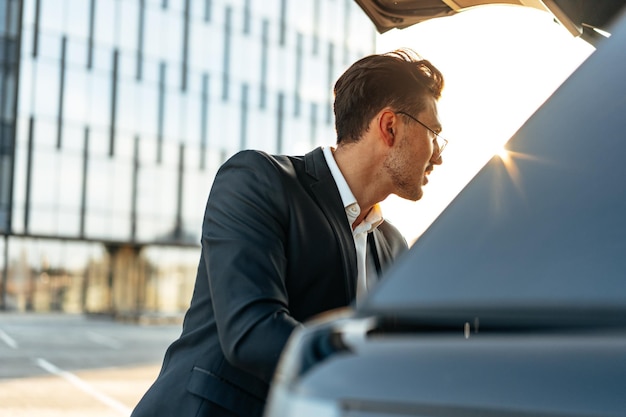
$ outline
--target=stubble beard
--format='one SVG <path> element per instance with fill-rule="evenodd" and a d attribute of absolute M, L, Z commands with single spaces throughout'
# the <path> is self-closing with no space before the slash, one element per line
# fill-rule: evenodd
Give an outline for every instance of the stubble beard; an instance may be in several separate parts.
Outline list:
<path fill-rule="evenodd" d="M 416 201 L 422 198 L 423 194 L 422 186 L 423 180 L 423 174 L 417 181 L 406 170 L 412 166 L 411 161 L 408 160 L 408 152 L 405 151 L 404 147 L 401 143 L 397 150 L 389 155 L 383 166 L 393 185 L 394 189 L 393 193 L 402 198 L 412 201 Z"/>

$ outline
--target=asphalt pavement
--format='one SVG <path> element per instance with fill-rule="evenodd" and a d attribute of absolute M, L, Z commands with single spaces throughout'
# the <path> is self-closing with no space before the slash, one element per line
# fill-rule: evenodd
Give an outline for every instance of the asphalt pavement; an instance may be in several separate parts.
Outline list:
<path fill-rule="evenodd" d="M 112 417 L 127 416 L 157 375 L 166 348 L 181 333 L 181 324 L 148 324 L 124 323 L 107 318 L 64 314 L 28 314 L 0 313 L 0 416 L 5 417 Z"/>

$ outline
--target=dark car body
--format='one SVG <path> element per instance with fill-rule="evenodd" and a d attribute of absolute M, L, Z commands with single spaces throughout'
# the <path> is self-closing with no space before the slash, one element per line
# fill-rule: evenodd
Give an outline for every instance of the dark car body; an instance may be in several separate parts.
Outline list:
<path fill-rule="evenodd" d="M 574 36 L 579 36 L 595 45 L 602 37 L 596 30 L 606 30 L 612 23 L 624 4 L 624 0 L 473 0 L 355 0 L 372 21 L 379 32 L 383 33 L 393 28 L 401 29 L 429 19 L 457 14 L 473 8 L 494 5 L 506 5 L 526 7 L 530 7 L 550 13 L 556 21 Z"/>
<path fill-rule="evenodd" d="M 507 143 L 508 156 L 494 156 L 388 273 L 385 279 L 358 308 L 329 314 L 294 334 L 281 358 L 266 411 L 266 417 L 499 416 L 626 416 L 626 15 L 621 15 L 609 29 L 612 33 Z"/>

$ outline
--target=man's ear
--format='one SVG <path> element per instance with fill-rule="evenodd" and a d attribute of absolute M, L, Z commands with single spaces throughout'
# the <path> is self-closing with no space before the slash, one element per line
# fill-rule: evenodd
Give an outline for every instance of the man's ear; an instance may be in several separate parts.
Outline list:
<path fill-rule="evenodd" d="M 384 109 L 379 113 L 378 122 L 378 126 L 377 126 L 381 140 L 389 147 L 393 146 L 395 142 L 395 136 L 397 128 L 397 114 L 389 109 Z"/>

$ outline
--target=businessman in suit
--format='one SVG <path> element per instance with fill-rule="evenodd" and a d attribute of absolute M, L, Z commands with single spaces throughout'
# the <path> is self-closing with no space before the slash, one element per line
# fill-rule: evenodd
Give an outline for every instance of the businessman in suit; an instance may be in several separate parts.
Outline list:
<path fill-rule="evenodd" d="M 132 417 L 178 416 L 228 416 L 253 417 L 262 415 L 268 388 L 279 357 L 291 333 L 316 314 L 356 303 L 384 273 L 386 267 L 408 247 L 398 231 L 383 219 L 378 203 L 392 193 L 409 200 L 418 200 L 434 166 L 441 163 L 440 123 L 436 107 L 443 85 L 443 77 L 435 67 L 408 49 L 385 54 L 368 56 L 356 62 L 340 77 L 335 86 L 336 146 L 318 148 L 303 156 L 276 156 L 257 151 L 244 151 L 235 155 L 222 166 L 216 176 L 207 202 L 202 231 L 202 248 L 193 296 L 184 320 L 182 334 L 167 350 L 160 374 L 133 412 Z"/>

